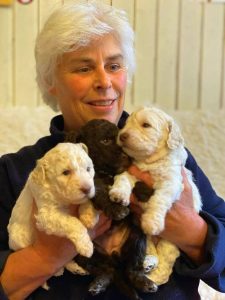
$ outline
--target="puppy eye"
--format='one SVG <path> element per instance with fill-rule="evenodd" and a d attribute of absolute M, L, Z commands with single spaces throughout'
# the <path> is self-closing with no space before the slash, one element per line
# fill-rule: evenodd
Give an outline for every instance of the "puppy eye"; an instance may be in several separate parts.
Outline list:
<path fill-rule="evenodd" d="M 91 167 L 87 167 L 86 171 L 89 172 L 91 171 Z"/>
<path fill-rule="evenodd" d="M 103 145 L 107 146 L 112 144 L 112 140 L 110 139 L 103 139 L 105 140 L 101 140 L 100 143 L 104 144 Z"/>
<path fill-rule="evenodd" d="M 71 174 L 71 170 L 65 170 L 61 173 L 66 176 L 67 176 Z"/>
<path fill-rule="evenodd" d="M 150 124 L 145 122 L 145 123 L 142 124 L 142 127 L 147 128 L 153 127 L 150 125 Z"/>

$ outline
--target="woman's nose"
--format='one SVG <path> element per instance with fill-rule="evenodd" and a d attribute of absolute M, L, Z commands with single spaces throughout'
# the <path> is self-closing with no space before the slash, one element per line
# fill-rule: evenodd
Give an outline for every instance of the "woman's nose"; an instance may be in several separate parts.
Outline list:
<path fill-rule="evenodd" d="M 94 81 L 94 87 L 97 89 L 107 89 L 111 87 L 112 85 L 110 74 L 107 73 L 105 69 L 99 69 L 101 70 L 96 70 Z"/>

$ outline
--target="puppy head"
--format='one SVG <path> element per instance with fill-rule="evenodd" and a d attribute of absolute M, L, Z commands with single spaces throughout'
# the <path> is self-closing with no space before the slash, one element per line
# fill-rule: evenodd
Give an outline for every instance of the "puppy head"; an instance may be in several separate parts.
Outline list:
<path fill-rule="evenodd" d="M 46 153 L 43 158 L 37 161 L 37 165 L 31 174 L 31 179 L 34 184 L 38 185 L 40 189 L 51 193 L 54 197 L 55 201 L 59 201 L 64 204 L 80 204 L 85 202 L 89 198 L 93 197 L 95 193 L 94 182 L 94 170 L 92 161 L 87 153 L 87 148 L 84 144 L 61 143 Z"/>
<path fill-rule="evenodd" d="M 183 139 L 181 135 L 180 130 L 171 117 L 162 111 L 156 108 L 144 107 L 131 114 L 127 120 L 124 128 L 120 132 L 118 136 L 118 143 L 123 149 L 127 154 L 136 159 L 144 159 L 160 151 L 165 148 L 171 150 L 183 145 Z"/>
<path fill-rule="evenodd" d="M 76 138 L 76 142 L 81 142 L 87 145 L 89 154 L 94 164 L 95 171 L 99 173 L 104 173 L 112 175 L 119 173 L 125 170 L 129 166 L 131 162 L 129 157 L 123 152 L 121 147 L 116 143 L 119 130 L 116 125 L 106 120 L 102 119 L 95 119 L 90 121 L 85 125 L 81 129 L 78 133 Z"/>

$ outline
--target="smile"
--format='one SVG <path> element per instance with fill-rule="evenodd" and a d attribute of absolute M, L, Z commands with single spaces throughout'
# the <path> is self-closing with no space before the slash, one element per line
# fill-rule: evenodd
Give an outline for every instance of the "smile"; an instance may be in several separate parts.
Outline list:
<path fill-rule="evenodd" d="M 112 100 L 102 100 L 96 101 L 89 103 L 90 105 L 97 106 L 111 106 L 115 100 L 116 99 Z"/>

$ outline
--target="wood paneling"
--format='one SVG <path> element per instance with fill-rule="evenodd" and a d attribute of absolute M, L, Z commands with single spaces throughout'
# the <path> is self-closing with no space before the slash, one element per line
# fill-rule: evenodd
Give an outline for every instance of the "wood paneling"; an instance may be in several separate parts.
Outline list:
<path fill-rule="evenodd" d="M 179 7 L 180 1 L 174 0 L 158 0 L 159 4 L 158 14 L 157 18 L 158 26 L 157 24 L 158 29 L 156 33 L 158 35 L 156 49 L 157 49 L 156 56 L 156 88 L 155 95 L 156 103 L 161 106 L 168 107 L 175 107 L 176 86 L 177 76 L 176 72 L 177 60 L 177 44 L 179 39 L 178 35 L 179 15 Z"/>
<path fill-rule="evenodd" d="M 203 108 L 216 109 L 225 108 L 225 50 L 224 43 L 225 5 L 198 1 L 177 0 L 98 0 L 125 10 L 136 33 L 135 43 L 137 60 L 137 67 L 132 85 L 127 90 L 127 102 L 126 107 L 130 110 L 137 106 L 154 103 L 164 108 L 191 109 Z M 43 103 L 36 87 L 35 74 L 34 47 L 36 35 L 42 26 L 47 16 L 56 7 L 69 0 L 34 0 L 31 4 L 21 5 L 17 1 L 13 1 L 11 6 L 0 7 L 0 107 L 12 105 L 22 105 L 33 106 Z"/>
<path fill-rule="evenodd" d="M 180 15 L 180 24 L 179 45 L 178 61 L 177 96 L 177 107 L 180 109 L 195 109 L 199 107 L 199 103 L 198 99 L 199 95 L 199 76 L 201 49 L 201 43 L 203 7 L 202 5 L 198 5 L 194 2 L 182 0 Z"/>
<path fill-rule="evenodd" d="M 0 108 L 12 104 L 13 98 L 13 86 L 12 82 L 13 66 L 14 65 L 12 52 L 13 50 L 13 29 L 12 31 L 13 23 L 13 12 L 11 8 L 7 7 L 1 7 L 0 10 Z"/>
<path fill-rule="evenodd" d="M 156 79 L 155 74 L 156 74 L 155 70 L 156 50 L 155 46 L 157 42 L 157 0 L 140 0 L 136 1 L 135 12 L 135 16 L 134 29 L 136 33 L 136 37 L 135 44 L 136 52 L 137 66 L 134 79 L 134 103 L 136 106 L 141 105 L 150 104 L 155 102 L 155 85 Z"/>
<path fill-rule="evenodd" d="M 14 99 L 14 104 L 21 105 L 25 105 L 29 102 L 29 106 L 37 106 L 37 92 L 35 80 L 35 71 L 34 48 L 35 38 L 37 34 L 38 30 L 38 23 L 37 12 L 38 10 L 37 1 L 33 1 L 30 5 L 22 5 L 16 1 L 14 5 L 14 18 L 13 26 L 14 34 L 14 45 L 13 49 L 14 63 L 14 72 L 13 76 L 14 92 L 15 92 Z"/>
<path fill-rule="evenodd" d="M 202 53 L 202 68 L 201 72 L 202 76 L 201 88 L 202 92 L 201 91 L 200 105 L 204 108 L 215 109 L 220 107 L 221 83 L 220 77 L 221 79 L 223 65 L 222 63 L 224 36 L 223 38 L 224 32 L 223 26 L 224 24 L 224 8 L 220 5 L 214 5 L 205 5 L 204 20 L 204 25 Z"/>

